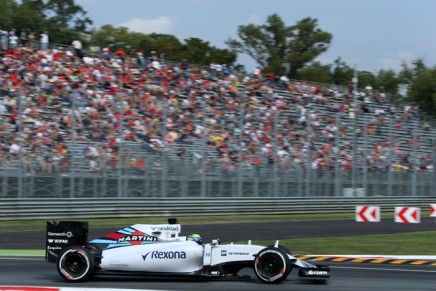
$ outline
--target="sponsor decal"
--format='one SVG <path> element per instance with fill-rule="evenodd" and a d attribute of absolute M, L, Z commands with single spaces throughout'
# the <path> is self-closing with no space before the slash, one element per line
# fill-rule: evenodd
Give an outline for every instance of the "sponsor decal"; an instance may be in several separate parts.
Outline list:
<path fill-rule="evenodd" d="M 220 271 L 211 271 L 211 275 L 220 275 Z"/>
<path fill-rule="evenodd" d="M 329 272 L 325 271 L 315 270 L 310 270 L 306 273 L 309 275 L 318 276 L 325 276 L 329 275 Z"/>
<path fill-rule="evenodd" d="M 249 253 L 247 252 L 229 252 L 228 255 L 249 255 Z"/>
<path fill-rule="evenodd" d="M 73 233 L 70 231 L 66 232 L 59 233 L 49 232 L 47 233 L 49 237 L 50 236 L 68 237 L 67 238 L 73 237 Z"/>
<path fill-rule="evenodd" d="M 151 251 L 144 255 L 142 255 L 143 260 L 145 261 L 147 258 L 152 259 L 186 259 L 186 253 L 183 251 Z"/>
<path fill-rule="evenodd" d="M 132 245 L 139 245 L 143 242 L 154 242 L 158 240 L 158 238 L 156 237 L 150 236 L 141 231 L 135 230 L 137 231 L 135 231 L 128 235 L 123 235 L 118 237 L 117 239 L 117 243 L 128 243 Z"/>
<path fill-rule="evenodd" d="M 134 244 L 134 242 L 153 241 L 157 241 L 157 237 L 142 235 L 127 235 L 129 236 L 125 236 L 118 239 L 118 243 L 127 242 L 131 242 L 129 243 Z"/>
<path fill-rule="evenodd" d="M 48 243 L 64 244 L 68 244 L 69 242 L 69 240 L 65 239 L 48 239 Z"/>
<path fill-rule="evenodd" d="M 49 246 L 48 245 L 47 250 L 62 250 L 62 248 L 58 246 Z"/>
<path fill-rule="evenodd" d="M 227 250 L 221 250 L 221 256 L 227 256 Z"/>
<path fill-rule="evenodd" d="M 151 229 L 154 231 L 174 231 L 178 232 L 179 231 L 179 227 L 177 226 L 163 226 L 153 227 L 152 225 Z"/>

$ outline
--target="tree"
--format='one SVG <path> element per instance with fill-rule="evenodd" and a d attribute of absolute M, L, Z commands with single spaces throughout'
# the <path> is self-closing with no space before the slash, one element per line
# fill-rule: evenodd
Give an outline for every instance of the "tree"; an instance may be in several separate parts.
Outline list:
<path fill-rule="evenodd" d="M 189 38 L 185 39 L 184 50 L 184 56 L 189 62 L 197 64 L 206 66 L 213 62 L 220 62 L 221 64 L 225 64 L 232 65 L 236 60 L 236 54 L 229 50 L 223 49 L 219 49 L 211 45 L 207 42 L 197 38 Z"/>
<path fill-rule="evenodd" d="M 4 0 L 0 1 L 0 28 L 4 29 L 8 29 L 13 27 L 15 25 L 14 22 L 14 13 L 16 10 L 18 6 L 14 0 Z"/>
<path fill-rule="evenodd" d="M 137 51 L 143 50 L 147 55 L 152 51 L 156 51 L 159 55 L 164 53 L 166 60 L 179 61 L 186 59 L 193 64 L 209 66 L 210 62 L 215 61 L 224 64 L 233 65 L 236 60 L 236 54 L 229 50 L 225 49 L 220 49 L 212 46 L 207 42 L 197 38 L 191 38 L 185 39 L 183 43 L 173 35 L 152 33 L 150 34 L 145 34 L 137 32 L 131 32 L 127 27 L 114 27 L 110 25 L 105 25 L 97 29 L 91 30 L 91 44 L 101 47 L 109 47 L 113 49 L 124 48 L 128 47 Z"/>
<path fill-rule="evenodd" d="M 434 117 L 436 117 L 436 66 L 431 69 L 420 70 L 414 79 L 409 89 L 409 94 L 410 100 L 414 102 L 418 105 L 420 109 Z"/>
<path fill-rule="evenodd" d="M 319 62 L 315 62 L 301 69 L 299 74 L 302 80 L 313 81 L 311 82 L 327 83 L 331 82 L 331 76 L 330 72 L 331 68 L 331 65 L 323 65 Z"/>
<path fill-rule="evenodd" d="M 141 46 L 144 42 L 148 43 L 153 41 L 145 35 L 141 33 L 133 32 L 129 32 L 128 28 L 124 27 L 114 27 L 111 25 L 105 25 L 97 29 L 92 29 L 90 35 L 90 40 L 93 45 L 96 45 L 102 48 L 104 47 L 108 47 L 114 50 L 121 48 L 125 48 L 129 46 L 132 48 L 136 48 Z"/>
<path fill-rule="evenodd" d="M 33 5 L 35 1 L 23 0 L 20 6 L 15 0 L 4 0 L 0 2 L 0 27 L 6 30 L 17 29 L 18 33 L 23 28 L 30 29 L 36 31 L 40 31 L 41 24 L 45 21 L 43 15 L 33 8 L 36 7 Z"/>
<path fill-rule="evenodd" d="M 73 39 L 78 38 L 83 39 L 82 34 L 87 32 L 88 25 L 92 24 L 91 19 L 86 16 L 87 12 L 80 6 L 76 4 L 74 0 L 24 0 L 20 1 L 12 0 L 2 0 L 0 3 L 0 26 L 4 29 L 9 30 L 14 28 L 19 32 L 23 29 L 28 29 L 38 34 L 44 31 L 48 31 L 50 36 L 50 42 L 66 44 L 70 44 Z"/>
<path fill-rule="evenodd" d="M 367 86 L 374 88 L 374 87 L 376 83 L 376 79 L 375 75 L 371 72 L 367 71 L 359 71 L 358 74 L 358 86 L 361 88 L 363 88 Z"/>
<path fill-rule="evenodd" d="M 337 85 L 339 85 L 346 86 L 352 79 L 354 74 L 354 70 L 348 65 L 343 61 L 341 57 L 337 57 L 339 58 L 336 58 L 332 67 L 331 76 L 331 82 Z"/>
<path fill-rule="evenodd" d="M 327 50 L 332 38 L 331 34 L 323 31 L 317 27 L 317 20 L 309 17 L 303 19 L 291 26 L 286 26 L 282 20 L 276 13 L 267 18 L 266 24 L 260 25 L 249 24 L 238 27 L 238 36 L 240 40 L 232 39 L 227 40 L 226 43 L 234 53 L 245 53 L 251 57 L 266 71 L 270 71 L 277 75 L 282 75 L 284 72 L 284 64 L 287 63 L 291 66 L 289 74 L 292 78 L 298 78 L 299 70 Z"/>
<path fill-rule="evenodd" d="M 387 98 L 388 96 L 388 101 L 392 103 L 397 104 L 401 102 L 402 97 L 400 93 L 400 80 L 397 75 L 392 69 L 386 70 L 381 70 L 377 73 L 376 78 L 375 89 L 388 93 Z"/>

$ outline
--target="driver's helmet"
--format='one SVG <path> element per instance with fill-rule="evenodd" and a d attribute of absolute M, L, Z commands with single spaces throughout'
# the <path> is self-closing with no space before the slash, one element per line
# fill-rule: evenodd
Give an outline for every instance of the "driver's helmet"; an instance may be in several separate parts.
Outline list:
<path fill-rule="evenodd" d="M 198 234 L 192 234 L 188 236 L 187 239 L 187 240 L 194 241 L 198 244 L 201 245 L 202 243 L 202 239 L 200 235 Z"/>

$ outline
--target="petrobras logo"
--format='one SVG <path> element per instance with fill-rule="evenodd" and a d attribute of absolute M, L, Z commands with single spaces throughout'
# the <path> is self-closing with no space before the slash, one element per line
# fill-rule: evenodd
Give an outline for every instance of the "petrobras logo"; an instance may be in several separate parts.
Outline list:
<path fill-rule="evenodd" d="M 326 271 L 314 270 L 309 270 L 307 273 L 308 275 L 313 276 L 328 276 L 329 274 L 330 273 Z"/>
<path fill-rule="evenodd" d="M 64 237 L 69 237 L 67 238 L 73 237 L 73 233 L 70 231 L 66 232 L 58 233 L 51 232 L 48 232 L 47 235 L 49 236 Z"/>
<path fill-rule="evenodd" d="M 146 241 L 147 242 L 152 242 L 157 241 L 157 237 L 141 235 L 129 235 L 127 236 L 126 236 L 119 238 L 117 242 L 119 243 L 128 242 L 132 243 L 135 242 L 142 242 Z"/>
<path fill-rule="evenodd" d="M 153 226 L 151 227 L 152 231 L 173 231 L 178 232 L 180 231 L 179 226 L 161 226 L 153 227 Z"/>
<path fill-rule="evenodd" d="M 143 260 L 145 261 L 148 259 L 171 259 L 169 260 L 176 259 L 186 259 L 186 253 L 183 251 L 151 251 L 144 255 L 142 255 Z"/>
<path fill-rule="evenodd" d="M 232 255 L 249 255 L 249 253 L 247 252 L 230 252 L 227 254 Z"/>
<path fill-rule="evenodd" d="M 227 256 L 227 250 L 221 250 L 221 256 Z"/>

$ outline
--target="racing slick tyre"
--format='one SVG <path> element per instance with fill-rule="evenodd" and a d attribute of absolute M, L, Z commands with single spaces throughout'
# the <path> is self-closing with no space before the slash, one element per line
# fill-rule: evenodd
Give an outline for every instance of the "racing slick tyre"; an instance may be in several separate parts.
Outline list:
<path fill-rule="evenodd" d="M 291 255 L 292 255 L 291 251 L 285 246 L 281 244 L 280 245 L 279 243 L 278 248 L 283 250 L 287 253 Z M 269 245 L 268 247 L 274 247 L 274 243 L 273 245 Z"/>
<path fill-rule="evenodd" d="M 90 252 L 84 248 L 80 246 L 71 246 L 62 251 L 57 262 L 57 269 L 61 277 L 65 280 L 71 282 L 81 282 L 86 280 L 93 275 L 94 267 L 94 259 Z"/>
<path fill-rule="evenodd" d="M 292 268 L 290 260 L 286 251 L 280 248 L 268 247 L 261 250 L 257 255 L 254 264 L 254 271 L 256 275 L 262 282 L 272 284 L 276 284 L 281 282 L 286 279 L 290 272 Z"/>

